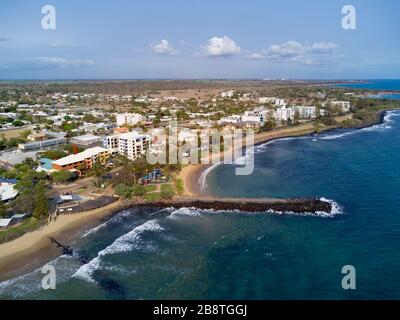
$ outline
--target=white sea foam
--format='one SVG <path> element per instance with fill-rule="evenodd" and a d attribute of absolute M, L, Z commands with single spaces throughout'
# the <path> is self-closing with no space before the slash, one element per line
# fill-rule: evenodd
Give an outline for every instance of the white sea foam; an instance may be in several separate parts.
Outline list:
<path fill-rule="evenodd" d="M 43 277 L 42 270 L 43 267 L 40 267 L 33 271 L 2 282 L 0 284 L 0 295 L 2 295 L 16 298 L 25 296 L 42 290 L 41 281 Z M 63 282 L 68 280 L 78 267 L 79 263 L 74 256 L 63 255 L 51 261 L 46 264 L 49 265 L 54 266 L 57 272 L 57 286 Z"/>
<path fill-rule="evenodd" d="M 358 130 L 353 130 L 351 131 L 347 131 L 343 133 L 337 134 L 330 134 L 319 138 L 319 140 L 333 140 L 347 136 L 354 134 L 360 131 Z"/>
<path fill-rule="evenodd" d="M 339 214 L 343 214 L 343 210 L 341 206 L 336 202 L 333 200 L 327 199 L 323 197 L 319 199 L 324 202 L 327 202 L 331 204 L 331 211 L 329 212 L 324 211 L 310 212 L 298 213 L 290 211 L 280 211 L 268 210 L 267 212 L 272 214 L 285 215 L 307 216 L 315 216 L 325 218 L 331 218 Z"/>
<path fill-rule="evenodd" d="M 172 211 L 170 214 L 167 218 L 174 219 L 185 216 L 193 217 L 197 217 L 201 216 L 201 214 L 199 210 L 195 208 L 190 208 L 185 207 Z"/>
<path fill-rule="evenodd" d="M 327 217 L 333 217 L 339 214 L 343 213 L 341 206 L 336 202 L 332 200 L 324 198 L 320 198 L 321 201 L 327 202 L 331 204 L 332 208 L 330 212 L 319 211 L 315 212 L 305 212 L 301 213 L 290 211 L 279 211 L 271 209 L 263 212 L 250 212 L 242 211 L 237 209 L 233 210 L 223 210 L 207 209 L 185 208 L 178 209 L 180 210 L 187 209 L 180 212 L 187 212 L 187 215 L 196 216 L 202 216 L 202 213 L 212 214 L 233 213 L 244 215 L 258 215 L 262 214 L 281 215 L 291 215 L 302 216 Z"/>
<path fill-rule="evenodd" d="M 107 221 L 85 232 L 81 237 L 82 238 L 84 238 L 95 233 L 104 228 L 108 226 L 109 224 L 114 223 L 120 222 L 123 218 L 128 216 L 131 215 L 130 211 L 126 210 L 125 210 L 113 217 Z"/>
<path fill-rule="evenodd" d="M 158 220 L 150 220 L 141 225 L 134 228 L 134 229 L 118 238 L 110 245 L 98 253 L 98 255 L 88 263 L 80 267 L 75 273 L 72 277 L 78 278 L 90 282 L 96 282 L 92 277 L 93 272 L 101 267 L 101 258 L 107 255 L 121 253 L 130 251 L 134 249 L 145 250 L 151 250 L 151 245 L 144 243 L 141 237 L 143 233 L 148 232 L 159 232 L 165 229 L 159 225 Z"/>
<path fill-rule="evenodd" d="M 206 180 L 207 177 L 210 172 L 220 165 L 224 163 L 223 162 L 219 162 L 215 164 L 214 164 L 202 172 L 201 176 L 199 177 L 198 181 L 200 185 L 201 190 L 203 190 L 207 187 Z"/>
<path fill-rule="evenodd" d="M 398 110 L 393 110 L 395 111 L 388 111 L 386 112 L 382 123 L 361 129 L 361 131 L 373 131 L 381 129 L 391 129 L 392 127 L 391 125 L 395 123 L 393 119 L 395 117 L 396 117 L 400 116 L 400 114 Z"/>
<path fill-rule="evenodd" d="M 364 132 L 379 131 L 384 130 L 391 129 L 394 122 L 393 117 L 397 117 L 400 116 L 400 114 L 398 110 L 393 110 L 395 111 L 387 111 L 384 116 L 383 119 L 382 123 L 374 125 L 360 129 L 356 129 L 337 134 L 328 134 L 318 139 L 323 140 L 332 140 L 336 139 L 355 134 L 363 133 Z"/>

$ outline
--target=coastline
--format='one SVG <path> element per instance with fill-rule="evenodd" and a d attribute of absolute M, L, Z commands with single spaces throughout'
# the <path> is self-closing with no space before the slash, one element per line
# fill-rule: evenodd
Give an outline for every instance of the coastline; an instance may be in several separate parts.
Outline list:
<path fill-rule="evenodd" d="M 77 235 L 99 224 L 104 219 L 124 209 L 127 206 L 119 200 L 109 205 L 89 212 L 67 215 L 59 215 L 56 221 L 52 222 L 37 230 L 27 233 L 16 239 L 6 243 L 0 244 L 0 282 L 28 272 L 31 272 L 47 263 L 61 255 L 61 250 L 51 243 L 49 238 L 52 237 L 63 243 L 71 243 Z"/>
<path fill-rule="evenodd" d="M 186 165 L 181 171 L 178 176 L 184 182 L 185 190 L 183 196 L 201 198 L 216 198 L 209 194 L 208 194 L 206 190 L 202 190 L 199 181 L 202 174 L 214 164 L 198 164 L 194 165 Z M 260 133 L 255 135 L 254 146 L 281 139 L 305 136 L 316 133 L 313 123 L 306 123 L 293 127 L 286 127 Z M 374 122 L 355 127 L 352 128 L 359 129 L 379 124 L 380 124 L 384 121 L 384 117 L 387 110 L 382 110 L 377 113 L 376 118 Z M 344 128 L 339 125 L 327 126 L 320 131 L 325 133 L 334 130 Z M 334 117 L 338 121 L 343 121 L 351 117 L 351 113 L 346 115 Z M 223 154 L 222 151 L 213 155 L 213 160 L 218 159 L 220 160 Z"/>
<path fill-rule="evenodd" d="M 35 270 L 44 264 L 60 256 L 60 250 L 55 247 L 48 239 L 51 237 L 55 238 L 62 243 L 70 244 L 77 235 L 99 224 L 103 219 L 132 206 L 132 203 L 124 203 L 119 200 L 107 206 L 93 211 L 70 215 L 60 215 L 55 222 L 49 224 L 36 231 L 30 232 L 17 239 L 6 243 L 0 244 L 0 282 Z M 184 183 L 184 192 L 183 197 L 189 200 L 212 199 L 218 199 L 211 195 L 207 195 L 201 188 L 199 181 L 200 176 L 213 164 L 200 164 L 196 165 L 188 165 L 182 168 L 178 176 Z M 287 127 L 261 133 L 255 136 L 255 145 L 261 144 L 271 141 L 288 137 L 297 137 L 312 134 L 316 131 L 313 123 L 306 123 L 293 127 Z M 377 111 L 376 122 L 357 127 L 357 129 L 371 126 L 382 123 L 387 110 Z M 340 128 L 340 126 L 330 126 L 322 129 L 321 133 Z M 334 119 L 340 120 L 344 120 L 352 115 L 338 116 Z M 222 152 L 212 155 L 218 159 L 221 158 Z"/>

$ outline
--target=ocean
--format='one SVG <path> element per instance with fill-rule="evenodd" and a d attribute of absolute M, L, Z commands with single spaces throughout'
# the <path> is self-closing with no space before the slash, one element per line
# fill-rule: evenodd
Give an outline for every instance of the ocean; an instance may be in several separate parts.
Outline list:
<path fill-rule="evenodd" d="M 382 91 L 399 91 L 399 93 L 390 93 L 376 94 L 370 95 L 370 98 L 384 99 L 395 100 L 400 100 L 400 80 L 394 79 L 386 79 L 382 80 L 367 80 L 362 83 L 358 83 L 338 84 L 334 86 L 341 87 L 359 89 L 364 89 Z"/>
<path fill-rule="evenodd" d="M 204 189 L 219 196 L 242 197 L 314 197 L 325 198 L 335 202 L 338 208 L 330 214 L 310 215 L 202 211 L 188 208 L 178 209 L 130 209 L 119 213 L 103 224 L 80 235 L 72 245 L 79 252 L 71 257 L 62 256 L 51 262 L 56 271 L 56 290 L 41 290 L 41 269 L 0 284 L 0 299 L 400 299 L 400 213 L 398 207 L 400 184 L 400 154 L 398 150 L 400 139 L 400 111 L 388 111 L 385 116 L 384 124 L 362 129 L 336 130 L 318 135 L 276 140 L 255 147 L 255 170 L 251 176 L 234 176 L 234 168 L 241 163 L 216 166 L 204 176 Z M 342 268 L 347 265 L 355 266 L 356 274 L 356 290 L 344 290 L 341 285 Z"/>

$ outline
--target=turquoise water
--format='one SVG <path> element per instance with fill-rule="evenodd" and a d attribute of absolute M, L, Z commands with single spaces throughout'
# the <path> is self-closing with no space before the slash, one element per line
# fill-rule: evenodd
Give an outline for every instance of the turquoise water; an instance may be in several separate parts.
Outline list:
<path fill-rule="evenodd" d="M 379 80 L 366 80 L 365 82 L 361 83 L 360 83 L 339 84 L 335 86 L 344 87 L 362 89 L 376 90 L 395 91 L 400 90 L 400 80 L 398 79 L 385 79 L 381 80 L 377 79 Z"/>
<path fill-rule="evenodd" d="M 335 86 L 342 87 L 360 89 L 376 90 L 395 91 L 400 91 L 400 80 L 367 80 L 366 82 L 362 83 L 339 84 Z M 396 100 L 400 100 L 400 93 L 392 93 L 388 94 L 380 94 L 368 96 L 371 98 L 381 99 Z"/>
<path fill-rule="evenodd" d="M 360 130 L 338 130 L 315 137 L 284 139 L 255 147 L 255 172 L 250 176 L 234 176 L 235 165 L 219 165 L 204 178 L 205 186 L 210 192 L 223 196 L 268 197 L 321 197 L 335 201 L 341 208 L 333 213 L 318 216 L 269 213 L 248 214 L 237 212 L 215 212 L 190 209 L 139 210 L 131 209 L 120 213 L 104 224 L 81 235 L 72 245 L 79 250 L 81 257 L 61 257 L 52 262 L 57 272 L 57 289 L 49 292 L 40 289 L 41 275 L 39 271 L 0 284 L 0 298 L 61 299 L 368 299 L 400 299 L 400 212 L 398 204 L 400 185 L 400 111 L 387 112 L 384 124 Z M 341 268 L 346 265 L 353 265 L 356 269 L 357 290 L 346 291 L 341 288 Z"/>
<path fill-rule="evenodd" d="M 370 98 L 380 99 L 395 100 L 400 100 L 400 94 L 380 94 L 376 95 L 372 95 L 368 97 Z"/>

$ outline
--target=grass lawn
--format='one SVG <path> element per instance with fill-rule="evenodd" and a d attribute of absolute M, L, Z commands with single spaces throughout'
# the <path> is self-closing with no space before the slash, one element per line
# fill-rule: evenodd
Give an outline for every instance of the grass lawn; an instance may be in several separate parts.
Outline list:
<path fill-rule="evenodd" d="M 146 201 L 151 202 L 152 202 L 156 201 L 161 200 L 161 194 L 159 193 L 149 193 L 143 196 L 143 197 Z"/>
<path fill-rule="evenodd" d="M 157 186 L 155 185 L 147 185 L 144 187 L 147 193 L 155 192 L 157 190 Z"/>
<path fill-rule="evenodd" d="M 173 186 L 170 184 L 162 184 L 161 187 L 161 192 L 173 192 L 175 195 L 175 192 Z"/>
<path fill-rule="evenodd" d="M 14 227 L 7 228 L 6 230 L 0 230 L 0 243 L 1 243 L 15 239 L 21 236 L 26 233 L 34 230 L 38 228 L 40 224 L 40 221 L 34 218 L 30 218 L 26 220 L 21 224 Z"/>
<path fill-rule="evenodd" d="M 176 179 L 175 182 L 175 187 L 178 194 L 181 195 L 184 193 L 184 183 L 182 179 Z"/>
<path fill-rule="evenodd" d="M 75 191 L 73 191 L 77 194 L 79 194 L 83 192 L 87 191 L 87 187 L 83 187 L 83 188 L 78 189 Z"/>
<path fill-rule="evenodd" d="M 148 193 L 142 197 L 147 201 L 149 202 L 153 202 L 158 201 L 162 199 L 171 199 L 174 194 L 175 196 L 175 192 L 172 184 L 162 184 L 160 187 L 160 192 L 154 192 Z M 150 187 L 152 186 L 147 186 Z"/>

